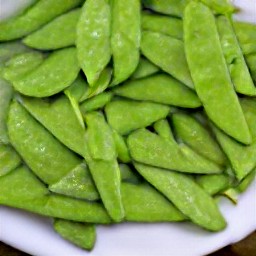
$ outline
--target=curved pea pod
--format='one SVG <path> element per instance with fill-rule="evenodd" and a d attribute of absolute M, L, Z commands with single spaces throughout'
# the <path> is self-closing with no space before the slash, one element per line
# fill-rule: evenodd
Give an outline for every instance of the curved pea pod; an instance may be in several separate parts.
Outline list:
<path fill-rule="evenodd" d="M 176 18 L 162 15 L 146 13 L 142 13 L 142 29 L 156 32 L 165 34 L 172 37 L 182 40 L 183 38 L 183 23 L 181 19 Z"/>
<path fill-rule="evenodd" d="M 111 92 L 104 92 L 95 96 L 84 101 L 80 104 L 80 110 L 82 114 L 86 114 L 88 112 L 103 108 L 106 104 L 110 102 L 113 97 L 113 93 Z"/>
<path fill-rule="evenodd" d="M 247 190 L 247 189 L 253 181 L 255 179 L 256 175 L 256 168 L 250 172 L 241 182 L 237 187 L 237 190 L 242 193 L 243 192 Z"/>
<path fill-rule="evenodd" d="M 138 65 L 135 71 L 132 75 L 131 78 L 134 79 L 138 79 L 146 77 L 156 73 L 160 70 L 158 67 L 146 59 L 141 57 Z"/>
<path fill-rule="evenodd" d="M 219 173 L 223 171 L 219 166 L 205 158 L 199 155 L 195 152 L 189 148 L 184 145 L 179 145 L 174 143 L 144 129 L 141 129 L 134 132 L 129 136 L 127 141 L 128 147 L 130 151 L 131 157 L 136 161 L 146 164 L 181 172 L 190 173 L 197 173 L 206 174 Z"/>
<path fill-rule="evenodd" d="M 49 190 L 55 193 L 56 193 L 80 199 L 91 200 L 97 200 L 100 198 L 89 171 L 87 165 L 83 163 L 77 166 L 72 170 L 65 176 L 63 177 L 57 182 L 49 186 Z"/>
<path fill-rule="evenodd" d="M 152 187 L 147 184 L 140 184 L 138 185 L 126 183 L 122 183 L 121 187 L 122 193 L 122 197 L 126 215 L 126 221 L 145 222 L 171 222 L 182 221 L 187 218 L 168 200 L 156 190 Z"/>
<path fill-rule="evenodd" d="M 11 99 L 13 95 L 13 90 L 10 84 L 6 81 L 0 78 L 0 121 L 0 143 L 8 144 L 9 140 L 7 132 L 6 121 L 8 110 Z"/>
<path fill-rule="evenodd" d="M 118 133 L 118 132 L 113 129 L 112 128 L 113 137 L 115 144 L 118 159 L 123 163 L 127 163 L 131 162 L 131 158 L 129 152 L 126 142 L 125 138 Z"/>
<path fill-rule="evenodd" d="M 158 120 L 166 117 L 170 111 L 170 108 L 167 106 L 155 103 L 147 102 L 140 102 L 124 100 L 117 100 L 109 103 L 105 106 L 105 111 L 109 125 L 116 130 L 119 134 L 124 135 L 129 133 L 134 130 L 148 126 Z"/>
<path fill-rule="evenodd" d="M 241 44 L 242 43 L 248 43 L 254 41 L 255 43 L 256 39 L 256 25 L 252 23 L 237 21 L 236 20 L 233 24 L 234 26 L 235 32 Z"/>
<path fill-rule="evenodd" d="M 117 87 L 114 91 L 115 94 L 121 96 L 137 100 L 146 100 L 164 104 L 172 105 L 181 107 L 192 108 L 196 108 L 201 106 L 201 103 L 195 92 L 190 89 L 186 86 L 177 80 L 168 75 L 164 74 L 158 74 L 156 75 L 137 80 L 133 80 L 125 82 L 122 86 Z"/>
<path fill-rule="evenodd" d="M 9 19 L 0 23 L 0 41 L 5 41 L 20 38 L 36 30 L 56 17 L 79 5 L 84 1 L 80 0 L 58 0 L 54 1 L 48 0 L 40 0 L 30 8 L 28 8 L 25 12 L 18 16 Z"/>
<path fill-rule="evenodd" d="M 216 18 L 216 22 L 218 30 L 220 36 L 220 40 L 225 59 L 230 73 L 231 79 L 235 88 L 236 92 L 247 95 L 252 96 L 256 96 L 256 88 L 254 84 L 245 61 L 242 51 L 238 42 L 235 34 L 230 19 L 225 16 L 220 16 Z"/>
<path fill-rule="evenodd" d="M 199 2 L 195 2 L 193 1 L 188 4 L 185 10 L 184 19 L 184 34 L 186 55 L 197 94 L 201 101 L 207 114 L 212 121 L 225 132 L 239 141 L 245 144 L 249 144 L 251 141 L 251 136 L 242 110 L 232 84 L 228 69 L 226 65 L 219 38 L 214 15 L 208 7 Z M 198 24 L 203 24 L 199 26 Z"/>
<path fill-rule="evenodd" d="M 139 51 L 141 35 L 141 28 L 140 15 L 141 7 L 140 0 L 130 0 L 128 5 L 126 0 L 111 0 L 112 21 L 111 32 L 111 48 L 113 56 L 114 74 L 112 85 L 116 85 L 126 80 L 135 70 L 138 65 L 140 56 L 140 51 Z"/>
<path fill-rule="evenodd" d="M 34 32 L 23 39 L 23 43 L 28 46 L 34 48 L 42 50 L 53 50 L 70 46 L 75 45 L 76 33 L 76 27 L 78 20 L 80 16 L 80 9 L 76 9 L 60 16 L 50 22 L 40 29 Z"/>
<path fill-rule="evenodd" d="M 20 165 L 21 161 L 21 159 L 20 158 L 12 147 L 8 145 L 4 145 L 0 144 L 0 177 L 9 173 L 9 172 L 13 170 Z"/>
<path fill-rule="evenodd" d="M 212 197 L 198 185 L 196 183 L 192 178 L 186 175 L 179 173 L 158 168 L 148 166 L 140 164 L 135 164 L 135 167 L 142 176 L 166 197 L 186 216 L 193 222 L 198 225 L 206 229 L 213 231 L 218 231 L 222 230 L 226 227 L 226 223 L 217 206 Z"/>
<path fill-rule="evenodd" d="M 27 74 L 31 72 L 35 69 L 43 62 L 44 58 L 43 54 L 42 54 L 38 52 L 26 52 L 28 53 L 23 53 L 15 56 L 5 63 L 5 65 L 3 71 L 3 76 L 4 78 L 14 84 L 17 80 L 21 79 Z"/>
<path fill-rule="evenodd" d="M 157 12 L 169 15 L 177 16 L 178 17 L 182 17 L 183 15 L 183 11 L 186 5 L 187 1 L 187 0 L 180 1 L 172 0 L 142 0 L 142 2 L 145 7 Z"/>
<path fill-rule="evenodd" d="M 111 160 L 109 161 L 88 159 L 87 162 L 94 181 L 99 193 L 103 203 L 107 211 L 110 216 L 115 222 L 119 222 L 123 219 L 125 214 L 122 202 L 121 193 L 121 177 L 119 168 L 116 159 Z"/>
<path fill-rule="evenodd" d="M 88 82 L 90 86 L 94 86 L 100 75 L 109 62 L 111 58 L 110 33 L 111 19 L 110 8 L 109 4 L 107 0 L 88 0 L 83 4 L 81 15 L 78 22 L 77 27 L 77 37 L 76 42 L 78 59 L 81 67 L 86 76 Z"/>
<path fill-rule="evenodd" d="M 80 159 L 73 153 L 65 147 L 50 133 L 40 124 L 18 103 L 14 101 L 10 107 L 7 124 L 10 141 L 22 158 L 38 177 L 48 184 L 52 184 L 56 182 L 76 166 L 80 163 Z"/>
<path fill-rule="evenodd" d="M 186 114 L 178 113 L 174 113 L 172 116 L 173 126 L 177 135 L 181 141 L 206 158 L 222 166 L 226 165 L 226 158 L 223 152 L 216 141 L 207 129 L 194 118 Z"/>
<path fill-rule="evenodd" d="M 155 131 L 157 132 L 159 136 L 175 143 L 176 143 L 174 138 L 172 132 L 171 128 L 167 120 L 168 119 L 163 119 L 161 120 L 160 120 L 154 123 L 154 127 L 153 125 Z"/>
<path fill-rule="evenodd" d="M 146 57 L 153 63 L 158 66 L 164 71 L 180 81 L 190 88 L 194 88 L 187 62 L 185 55 L 184 48 L 184 43 L 180 40 L 160 33 L 148 31 L 144 31 L 142 34 L 141 47 L 142 54 Z M 165 57 L 168 56 L 168 58 Z"/>
<path fill-rule="evenodd" d="M 21 103 L 33 117 L 37 120 L 47 129 L 59 140 L 65 145 L 69 148 L 82 156 L 86 153 L 87 149 L 85 138 L 85 129 L 81 126 L 79 121 L 68 99 L 64 94 L 59 97 L 51 100 L 23 97 L 19 99 Z M 65 129 L 62 128 L 65 127 Z"/>
<path fill-rule="evenodd" d="M 37 68 L 30 73 L 18 80 L 14 82 L 13 87 L 18 91 L 23 94 L 28 96 L 41 97 L 45 97 L 53 95 L 61 91 L 73 83 L 78 74 L 79 70 L 78 62 L 77 64 L 76 49 L 74 48 L 65 48 L 65 49 L 54 52 Z"/>
<path fill-rule="evenodd" d="M 141 178 L 138 174 L 138 173 L 131 169 L 129 165 L 125 164 L 119 164 L 120 174 L 121 172 L 121 178 L 123 183 L 121 183 L 121 188 L 122 186 L 122 184 L 126 182 L 134 184 L 138 184 L 141 183 Z"/>
<path fill-rule="evenodd" d="M 54 223 L 53 225 L 55 230 L 60 236 L 81 248 L 88 250 L 91 250 L 94 246 L 96 239 L 96 230 L 94 225 L 82 223 L 59 219 L 55 219 Z"/>

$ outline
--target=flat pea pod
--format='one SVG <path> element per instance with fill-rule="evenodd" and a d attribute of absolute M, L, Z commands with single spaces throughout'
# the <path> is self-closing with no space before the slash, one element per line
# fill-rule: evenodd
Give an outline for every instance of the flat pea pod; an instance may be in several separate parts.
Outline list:
<path fill-rule="evenodd" d="M 187 218 L 175 207 L 175 206 L 156 190 L 151 186 L 147 184 L 136 184 L 122 183 L 121 187 L 122 195 L 123 202 L 126 215 L 125 219 L 128 221 L 141 222 L 172 222 L 181 221 Z"/>
<path fill-rule="evenodd" d="M 111 129 L 107 123 L 102 113 L 94 111 L 94 112 L 87 113 L 85 116 L 85 121 L 87 126 L 86 137 L 87 142 L 90 155 L 91 158 L 97 160 L 106 160 L 106 161 L 114 159 L 117 157 L 117 151 L 116 153 L 115 143 Z"/>
<path fill-rule="evenodd" d="M 165 34 L 172 37 L 182 40 L 183 38 L 183 23 L 181 19 L 176 18 L 162 15 L 146 13 L 142 13 L 142 29 L 156 32 Z"/>
<path fill-rule="evenodd" d="M 10 141 L 13 146 L 28 165 L 36 174 L 41 179 L 47 184 L 51 184 L 56 182 L 81 162 L 78 157 L 65 147 L 50 133 L 40 124 L 18 103 L 15 100 L 10 107 L 7 124 Z"/>
<path fill-rule="evenodd" d="M 111 32 L 111 48 L 113 57 L 114 73 L 114 77 L 111 85 L 116 85 L 126 80 L 135 70 L 138 65 L 140 56 L 140 50 L 139 52 L 141 33 L 140 15 L 141 7 L 140 0 L 130 0 L 128 6 L 126 0 L 111 0 L 112 21 Z"/>
<path fill-rule="evenodd" d="M 55 193 L 56 193 L 80 199 L 91 200 L 89 201 L 97 200 L 100 198 L 87 166 L 85 163 L 81 163 L 72 170 L 65 176 L 63 177 L 57 182 L 49 186 L 49 190 Z"/>
<path fill-rule="evenodd" d="M 254 41 L 255 43 L 256 39 L 256 25 L 252 23 L 237 21 L 232 24 L 234 24 L 234 28 L 237 36 L 241 44 L 242 43 L 248 43 Z"/>
<path fill-rule="evenodd" d="M 121 96 L 137 100 L 146 100 L 155 102 L 165 104 L 182 107 L 191 108 L 196 108 L 201 106 L 201 103 L 195 92 L 177 80 L 166 74 L 157 74 L 152 76 L 141 79 L 128 81 L 123 84 L 122 86 L 118 86 L 114 91 L 115 94 Z"/>
<path fill-rule="evenodd" d="M 9 140 L 7 132 L 6 121 L 7 116 L 8 112 L 9 105 L 13 95 L 13 90 L 11 86 L 8 82 L 1 78 L 0 79 L 0 122 L 0 143 L 8 144 Z"/>
<path fill-rule="evenodd" d="M 146 77 L 156 73 L 160 70 L 159 67 L 158 67 L 152 63 L 148 60 L 142 57 L 141 57 L 138 65 L 135 71 L 132 75 L 131 78 L 134 79 L 138 79 Z"/>
<path fill-rule="evenodd" d="M 105 111 L 109 125 L 119 133 L 119 134 L 124 135 L 129 133 L 134 130 L 148 126 L 158 120 L 164 118 L 169 114 L 170 108 L 167 106 L 155 103 L 149 102 L 139 102 L 124 100 L 116 100 L 106 104 Z"/>
<path fill-rule="evenodd" d="M 231 22 L 228 17 L 224 16 L 218 16 L 216 19 L 217 28 L 220 36 L 220 40 L 225 59 L 230 73 L 231 79 L 235 88 L 236 92 L 246 95 L 252 96 L 256 96 L 256 88 L 254 84 L 245 61 L 242 51 L 239 44 L 232 26 Z"/>
<path fill-rule="evenodd" d="M 122 201 L 121 192 L 121 177 L 119 167 L 116 159 L 108 161 L 100 160 L 89 160 L 88 158 L 87 162 L 94 181 L 103 203 L 108 213 L 112 219 L 116 222 L 120 222 L 124 218 L 125 214 Z"/>
<path fill-rule="evenodd" d="M 55 230 L 60 236 L 83 249 L 90 250 L 93 248 L 96 240 L 96 230 L 94 225 L 76 222 L 60 219 L 55 219 L 55 220 L 53 225 Z"/>
<path fill-rule="evenodd" d="M 0 177 L 0 204 L 26 210 L 47 216 L 82 222 L 99 223 L 110 223 L 110 219 L 102 204 L 89 202 L 82 200 L 73 199 L 71 198 L 58 195 L 50 194 L 46 187 L 27 167 L 21 166 L 4 176 Z"/>
<path fill-rule="evenodd" d="M 156 122 L 155 122 L 153 126 L 155 131 L 157 132 L 159 136 L 175 143 L 175 139 L 174 139 L 172 131 L 170 126 L 167 120 L 168 119 L 163 119 L 161 120 L 160 120 Z"/>
<path fill-rule="evenodd" d="M 11 146 L 7 145 L 0 144 L 0 176 L 6 175 L 8 173 L 13 170 L 21 164 L 21 159 L 15 151 Z"/>
<path fill-rule="evenodd" d="M 236 9 L 232 4 L 230 0 L 199 0 L 213 10 L 215 13 L 220 14 L 232 14 Z"/>
<path fill-rule="evenodd" d="M 223 172 L 219 166 L 198 154 L 186 146 L 176 144 L 171 141 L 165 139 L 145 129 L 140 129 L 130 134 L 127 140 L 128 148 L 129 148 L 132 159 L 141 163 L 186 173 L 210 174 Z"/>
<path fill-rule="evenodd" d="M 213 231 L 218 231 L 222 230 L 226 227 L 226 223 L 217 206 L 212 197 L 198 185 L 196 183 L 192 178 L 180 173 L 175 172 L 153 167 L 140 164 L 135 164 L 135 167 L 142 176 L 158 190 L 164 195 L 186 216 L 190 219 L 196 224 L 206 229 Z"/>
<path fill-rule="evenodd" d="M 28 46 L 32 48 L 43 50 L 53 50 L 75 45 L 76 33 L 76 27 L 80 14 L 80 9 L 76 9 L 71 11 L 56 18 L 50 22 L 40 29 L 32 33 L 23 39 L 23 43 Z"/>
<path fill-rule="evenodd" d="M 87 149 L 85 138 L 85 129 L 81 126 L 77 117 L 68 99 L 64 94 L 59 97 L 51 100 L 23 97 L 19 99 L 21 103 L 33 117 L 37 120 L 47 129 L 59 140 L 65 145 L 69 148 L 82 156 L 86 155 Z M 62 128 L 65 127 L 65 129 Z"/>
<path fill-rule="evenodd" d="M 253 181 L 255 179 L 256 175 L 256 168 L 250 172 L 242 181 L 237 187 L 237 190 L 242 193 L 243 192 L 247 190 L 247 189 Z"/>
<path fill-rule="evenodd" d="M 107 0 L 88 0 L 83 4 L 81 15 L 78 22 L 77 27 L 77 37 L 76 42 L 77 50 L 77 54 L 80 65 L 86 76 L 88 82 L 90 86 L 94 86 L 100 75 L 109 62 L 111 57 L 110 34 L 111 17 L 109 4 Z"/>
<path fill-rule="evenodd" d="M 186 55 L 191 73 L 195 86 L 196 91 L 202 103 L 207 114 L 212 121 L 225 132 L 232 137 L 245 144 L 251 144 L 251 136 L 242 110 L 232 84 L 222 51 L 214 16 L 211 10 L 203 4 L 198 2 L 192 1 L 186 6 L 184 17 L 184 34 Z"/>
<path fill-rule="evenodd" d="M 106 104 L 110 102 L 113 97 L 113 93 L 111 92 L 104 92 L 95 96 L 84 101 L 80 104 L 80 110 L 82 114 L 86 114 L 88 112 L 97 110 L 103 108 Z"/>
<path fill-rule="evenodd" d="M 193 117 L 187 114 L 179 113 L 174 113 L 172 116 L 172 121 L 175 132 L 177 136 L 181 141 L 206 158 L 222 166 L 226 165 L 226 159 L 225 155 L 212 135 L 208 130 Z"/>
<path fill-rule="evenodd" d="M 36 30 L 56 17 L 61 14 L 66 12 L 71 9 L 79 5 L 84 1 L 80 0 L 58 0 L 54 1 L 50 0 L 40 0 L 30 8 L 20 15 L 9 19 L 0 23 L 0 41 L 5 41 L 20 38 Z"/>
<path fill-rule="evenodd" d="M 15 81 L 13 85 L 16 90 L 23 94 L 28 96 L 39 97 L 45 97 L 53 95 L 61 91 L 70 85 L 76 78 L 78 74 L 79 70 L 76 53 L 76 49 L 73 47 L 67 48 L 57 51 L 53 52 L 41 65 L 30 73 L 25 76 L 21 79 Z"/>
<path fill-rule="evenodd" d="M 164 71 L 183 83 L 190 88 L 194 88 L 187 62 L 185 55 L 184 48 L 184 43 L 180 40 L 160 33 L 148 31 L 142 32 L 141 49 L 143 55 L 147 58 L 153 63 L 158 66 Z M 170 56 L 167 59 L 166 56 Z"/>

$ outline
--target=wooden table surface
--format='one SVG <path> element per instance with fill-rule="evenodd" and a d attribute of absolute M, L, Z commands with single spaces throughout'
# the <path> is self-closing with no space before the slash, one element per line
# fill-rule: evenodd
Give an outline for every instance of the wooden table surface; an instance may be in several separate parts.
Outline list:
<path fill-rule="evenodd" d="M 256 256 L 256 232 L 253 233 L 243 240 L 235 244 L 226 247 L 216 252 L 209 255 L 207 256 Z M 0 256 L 28 256 L 28 255 L 0 242 Z M 180 255 L 174 255 L 177 256 L 182 256 Z"/>

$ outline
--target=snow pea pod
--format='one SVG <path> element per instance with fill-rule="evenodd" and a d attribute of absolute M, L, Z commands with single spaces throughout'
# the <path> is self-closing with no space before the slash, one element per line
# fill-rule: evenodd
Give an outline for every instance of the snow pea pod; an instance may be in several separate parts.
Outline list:
<path fill-rule="evenodd" d="M 124 100 L 116 100 L 106 104 L 105 111 L 109 125 L 119 133 L 119 134 L 124 135 L 136 129 L 145 127 L 151 124 L 160 119 L 165 118 L 168 114 L 171 109 L 167 106 L 155 103 L 147 102 L 139 102 Z"/>
<path fill-rule="evenodd" d="M 204 174 L 219 173 L 223 171 L 219 166 L 198 154 L 189 148 L 184 145 L 175 144 L 171 141 L 165 139 L 145 129 L 141 129 L 136 131 L 129 135 L 127 142 L 130 152 L 132 159 L 139 162 L 159 167 L 186 173 L 199 173 Z"/>
<path fill-rule="evenodd" d="M 141 32 L 140 15 L 140 11 L 141 7 L 140 0 L 130 0 L 128 5 L 126 0 L 111 0 L 112 21 L 111 32 L 111 48 L 113 56 L 114 74 L 112 85 L 116 85 L 126 80 L 135 70 L 138 65 L 140 56 L 140 52 L 139 52 Z"/>
<path fill-rule="evenodd" d="M 256 39 L 256 25 L 252 23 L 243 22 L 239 21 L 239 22 L 237 21 L 233 23 L 236 34 L 240 42 L 244 44 L 244 43 L 248 43 L 254 41 L 255 43 Z"/>
<path fill-rule="evenodd" d="M 156 75 L 137 80 L 133 80 L 125 82 L 122 86 L 117 87 L 114 91 L 115 94 L 121 96 L 137 100 L 146 100 L 164 104 L 172 105 L 181 107 L 192 108 L 196 108 L 201 106 L 201 103 L 195 92 L 190 89 L 186 86 L 177 80 L 166 74 L 158 74 Z"/>
<path fill-rule="evenodd" d="M 59 92 L 69 86 L 75 80 L 77 76 L 79 71 L 79 67 L 77 61 L 76 52 L 76 48 L 65 48 L 67 49 L 60 50 L 53 53 L 37 68 L 22 78 L 14 82 L 13 86 L 19 92 L 28 96 L 40 97 L 44 97 L 53 95 Z"/>
<path fill-rule="evenodd" d="M 13 170 L 18 166 L 20 165 L 21 161 L 20 157 L 18 155 L 15 151 L 11 146 L 7 145 L 0 144 L 0 177 L 7 174 L 8 173 Z"/>
<path fill-rule="evenodd" d="M 165 34 L 172 37 L 182 40 L 183 38 L 183 24 L 182 20 L 177 18 L 154 14 L 146 13 L 142 13 L 142 29 L 156 32 Z"/>
<path fill-rule="evenodd" d="M 222 230 L 226 227 L 226 223 L 217 206 L 214 200 L 190 177 L 186 175 L 179 173 L 158 168 L 148 166 L 136 163 L 135 167 L 142 176 L 158 190 L 163 194 L 186 216 L 190 219 L 196 224 L 206 229 L 213 231 L 218 231 Z"/>
<path fill-rule="evenodd" d="M 240 45 L 242 49 L 244 55 L 246 55 L 255 54 L 256 52 L 256 41 L 252 42 L 244 43 L 240 43 Z"/>
<path fill-rule="evenodd" d="M 218 144 L 208 130 L 193 117 L 187 114 L 179 113 L 174 113 L 172 116 L 173 126 L 177 136 L 186 144 L 198 153 L 210 160 L 222 166 L 226 165 L 226 158 L 223 152 L 220 148 Z"/>
<path fill-rule="evenodd" d="M 77 37 L 76 42 L 77 50 L 77 54 L 80 65 L 86 76 L 88 82 L 90 86 L 94 86 L 104 68 L 106 67 L 109 62 L 111 57 L 110 34 L 110 19 L 111 17 L 109 4 L 107 0 L 88 0 L 83 4 L 81 15 L 78 22 L 77 27 Z"/>
<path fill-rule="evenodd" d="M 256 176 L 256 168 L 250 172 L 238 186 L 237 189 L 240 193 L 244 192 L 250 185 L 255 178 Z"/>
<path fill-rule="evenodd" d="M 256 82 L 256 54 L 252 54 L 247 56 L 246 57 L 246 61 L 250 71 L 252 78 L 255 84 Z"/>
<path fill-rule="evenodd" d="M 74 154 L 60 143 L 57 139 L 42 126 L 18 103 L 14 101 L 10 107 L 7 124 L 10 141 L 14 147 L 28 165 L 36 174 L 39 177 L 47 184 L 51 184 L 56 182 L 76 166 L 80 163 L 80 159 Z"/>
<path fill-rule="evenodd" d="M 216 22 L 218 30 L 220 36 L 220 40 L 225 59 L 230 73 L 231 79 L 236 90 L 236 92 L 247 95 L 252 96 L 256 96 L 256 87 L 255 87 L 247 66 L 241 49 L 235 34 L 230 19 L 225 16 L 220 16 L 216 18 Z"/>
<path fill-rule="evenodd" d="M 147 222 L 168 222 L 181 221 L 187 218 L 175 207 L 175 206 L 156 190 L 152 187 L 147 184 L 140 184 L 138 185 L 126 183 L 122 183 L 121 187 L 122 195 L 123 202 L 126 215 L 125 219 L 128 221 L 133 221 L 140 222 L 138 221 Z"/>
<path fill-rule="evenodd" d="M 32 98 L 24 97 L 20 98 L 21 103 L 33 117 L 37 120 L 47 129 L 58 139 L 65 145 L 69 148 L 82 156 L 84 156 L 87 150 L 85 139 L 85 130 L 80 124 L 73 110 L 68 98 L 64 95 L 57 98 L 52 100 Z M 65 129 L 62 128 L 65 127 Z"/>
<path fill-rule="evenodd" d="M 164 119 L 160 120 L 154 123 L 154 126 L 153 126 L 155 130 L 158 134 L 159 136 L 175 143 L 175 140 L 173 136 L 171 128 L 167 120 L 168 119 Z"/>
<path fill-rule="evenodd" d="M 93 248 L 96 240 L 96 230 L 94 225 L 90 224 L 81 223 L 77 222 L 73 222 L 66 220 L 59 219 L 55 219 L 54 223 L 53 225 L 55 230 L 60 236 L 83 249 L 90 250 Z"/>
<path fill-rule="evenodd" d="M 193 80 L 195 84 L 195 88 L 207 114 L 212 121 L 225 132 L 239 141 L 245 144 L 251 144 L 251 136 L 247 124 L 232 83 L 225 61 L 222 51 L 214 16 L 211 10 L 206 6 L 198 2 L 192 1 L 187 6 L 185 10 L 184 21 L 184 34 L 186 55 Z"/>
<path fill-rule="evenodd" d="M 230 14 L 234 12 L 235 12 L 236 9 L 232 4 L 230 0 L 199 0 L 213 10 L 215 13 L 220 14 Z"/>
<path fill-rule="evenodd" d="M 71 9 L 79 5 L 84 1 L 80 0 L 54 0 L 56 1 L 48 0 L 39 1 L 26 11 L 20 15 L 7 20 L 0 23 L 0 41 L 5 41 L 20 38 L 36 30 L 59 15 L 66 12 Z"/>
<path fill-rule="evenodd" d="M 141 183 L 141 178 L 136 171 L 137 170 L 132 170 L 130 165 L 124 164 L 119 164 L 120 173 L 121 173 L 122 182 L 121 186 L 122 188 L 122 184 L 128 182 L 126 183 L 139 184 Z"/>
<path fill-rule="evenodd" d="M 60 16 L 50 22 L 40 29 L 34 32 L 23 39 L 23 43 L 28 46 L 32 48 L 43 50 L 52 50 L 66 47 L 70 46 L 75 45 L 76 33 L 76 27 L 78 20 L 80 16 L 80 9 L 76 9 Z"/>
<path fill-rule="evenodd" d="M 3 79 L 0 78 L 0 121 L 0 143 L 8 144 L 9 140 L 7 132 L 6 121 L 8 110 L 11 99 L 13 95 L 13 90 L 11 86 L 8 82 Z"/>
<path fill-rule="evenodd" d="M 142 54 L 150 60 L 150 61 L 175 78 L 179 80 L 187 86 L 191 88 L 194 88 L 184 51 L 184 45 L 182 41 L 177 39 L 160 33 L 148 31 L 142 32 L 141 48 Z M 166 56 L 170 56 L 167 59 Z"/>

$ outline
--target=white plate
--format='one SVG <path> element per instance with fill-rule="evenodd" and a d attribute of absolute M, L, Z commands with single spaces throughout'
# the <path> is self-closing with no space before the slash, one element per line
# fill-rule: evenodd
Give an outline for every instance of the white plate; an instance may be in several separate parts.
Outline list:
<path fill-rule="evenodd" d="M 237 242 L 245 237 L 256 229 L 256 180 L 245 193 L 241 195 L 237 206 L 235 206 L 225 199 L 220 202 L 220 208 L 228 223 L 228 227 L 224 231 L 217 233 L 213 233 L 205 231 L 191 224 L 183 223 L 141 224 L 129 223 L 112 226 L 101 226 L 97 228 L 97 242 L 93 251 L 89 253 L 78 248 L 60 238 L 53 230 L 49 219 L 40 216 L 6 207 L 0 207 L 0 240 L 32 255 L 53 256 L 80 256 L 84 255 L 99 256 L 168 256 L 195 256 L 204 255 L 219 249 L 231 243 Z M 239 19 L 251 21 L 256 23 L 256 4 L 255 0 L 235 0 L 235 4 L 244 10 L 242 14 L 238 15 Z M 12 10 L 18 2 L 26 3 L 28 0 L 0 0 L 1 8 L 0 18 L 5 16 L 4 10 Z"/>

